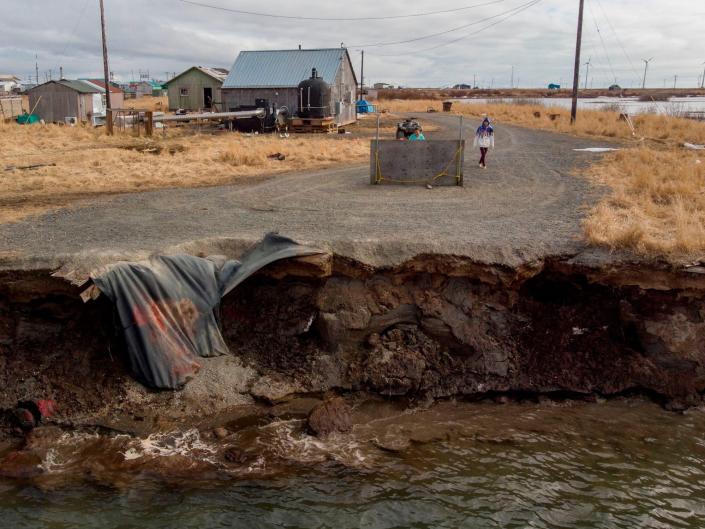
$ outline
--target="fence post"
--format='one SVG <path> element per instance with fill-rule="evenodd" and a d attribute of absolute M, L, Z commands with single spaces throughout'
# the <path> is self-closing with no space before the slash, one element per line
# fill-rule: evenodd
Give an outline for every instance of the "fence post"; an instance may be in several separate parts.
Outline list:
<path fill-rule="evenodd" d="M 146 111 L 145 114 L 145 134 L 147 137 L 151 137 L 153 132 L 153 112 L 151 111 Z"/>

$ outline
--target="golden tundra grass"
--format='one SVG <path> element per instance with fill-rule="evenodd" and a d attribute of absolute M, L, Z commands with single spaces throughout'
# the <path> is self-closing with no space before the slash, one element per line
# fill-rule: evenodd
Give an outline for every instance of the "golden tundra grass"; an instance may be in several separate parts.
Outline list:
<path fill-rule="evenodd" d="M 455 102 L 452 108 L 453 112 L 477 118 L 486 115 L 499 124 L 506 123 L 539 129 L 590 137 L 640 141 L 642 137 L 646 143 L 678 146 L 685 142 L 705 144 L 705 123 L 673 117 L 647 114 L 633 117 L 636 133 L 635 137 L 625 122 L 619 120 L 619 112 L 597 110 L 593 111 L 580 110 L 576 126 L 570 125 L 570 110 L 557 107 L 547 107 L 540 105 L 523 105 L 502 103 L 482 104 Z M 379 102 L 379 107 L 397 113 L 419 112 L 419 117 L 430 108 L 441 111 L 441 102 L 430 100 L 389 100 Z M 552 120 L 551 114 L 559 116 Z M 536 112 L 541 117 L 535 118 Z"/>
<path fill-rule="evenodd" d="M 587 170 L 587 176 L 594 182 L 608 187 L 609 191 L 590 211 L 584 223 L 585 236 L 590 243 L 615 249 L 627 249 L 642 255 L 668 259 L 677 262 L 705 259 L 705 152 L 683 149 L 683 143 L 705 144 L 705 123 L 681 118 L 656 115 L 640 115 L 633 118 L 635 136 L 624 121 L 619 120 L 619 112 L 601 111 L 580 111 L 576 125 L 572 127 L 568 110 L 537 105 L 455 103 L 452 110 L 478 119 L 487 114 L 498 124 L 505 123 L 605 140 L 619 140 L 625 149 L 606 156 Z M 441 101 L 382 101 L 380 106 L 394 112 L 424 112 L 429 106 L 440 111 Z M 560 116 L 551 121 L 551 113 Z"/>
<path fill-rule="evenodd" d="M 164 96 L 158 97 L 144 96 L 133 99 L 125 99 L 123 105 L 124 108 L 129 109 L 133 109 L 157 111 L 161 111 L 168 112 L 168 97 Z"/>
<path fill-rule="evenodd" d="M 80 198 L 103 193 L 133 192 L 158 188 L 207 186 L 233 183 L 257 176 L 327 166 L 338 163 L 365 160 L 369 150 L 368 141 L 341 137 L 337 135 L 304 135 L 282 139 L 275 135 L 246 136 L 237 133 L 195 134 L 185 129 L 171 129 L 165 137 L 158 131 L 152 139 L 139 138 L 123 133 L 108 138 L 103 129 L 49 125 L 20 126 L 14 123 L 0 123 L 0 218 L 0 222 L 7 222 L 54 207 L 64 206 Z M 57 164 L 28 170 L 6 170 L 10 166 L 28 166 L 34 164 Z M 273 160 L 267 156 L 280 152 L 287 158 L 283 161 Z"/>

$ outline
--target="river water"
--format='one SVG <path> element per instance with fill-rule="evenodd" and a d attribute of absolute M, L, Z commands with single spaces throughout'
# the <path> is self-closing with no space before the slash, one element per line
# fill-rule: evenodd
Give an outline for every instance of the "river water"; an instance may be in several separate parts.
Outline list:
<path fill-rule="evenodd" d="M 690 97 L 673 97 L 666 101 L 642 101 L 634 97 L 610 97 L 582 98 L 578 100 L 578 108 L 584 110 L 614 110 L 624 113 L 631 114 L 652 113 L 679 116 L 695 115 L 705 117 L 705 97 L 694 96 Z M 529 98 L 530 101 L 549 107 L 570 108 L 573 101 L 569 98 Z M 506 102 L 511 103 L 513 99 L 495 99 L 479 98 L 473 99 L 457 99 L 456 101 L 469 104 L 486 104 L 496 102 Z"/>
<path fill-rule="evenodd" d="M 322 441 L 304 434 L 299 419 L 230 426 L 234 433 L 222 442 L 194 430 L 137 440 L 122 436 L 107 439 L 94 434 L 62 434 L 46 446 L 35 449 L 37 470 L 32 477 L 0 479 L 0 517 L 7 528 L 138 527 L 142 528 L 273 527 L 300 528 L 501 528 L 702 528 L 705 523 L 705 411 L 696 408 L 679 415 L 637 398 L 604 402 L 440 403 L 423 410 L 405 411 L 391 403 L 362 403 L 356 408 L 354 433 Z M 230 463 L 219 455 L 225 444 L 238 447 Z"/>

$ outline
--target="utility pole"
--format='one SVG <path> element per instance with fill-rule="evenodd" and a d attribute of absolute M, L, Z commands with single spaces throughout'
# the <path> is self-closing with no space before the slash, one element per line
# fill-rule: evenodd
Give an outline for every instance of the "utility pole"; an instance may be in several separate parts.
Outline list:
<path fill-rule="evenodd" d="M 701 83 L 701 89 L 705 89 L 705 69 L 704 67 L 703 73 L 703 77 Z M 702 64 L 705 65 L 705 62 Z"/>
<path fill-rule="evenodd" d="M 585 88 L 587 91 L 588 86 L 588 82 L 589 70 L 591 63 L 591 58 L 589 58 L 587 62 L 585 64 L 586 68 L 585 81 Z"/>
<path fill-rule="evenodd" d="M 676 89 L 678 75 L 676 75 L 678 74 L 674 75 L 674 83 L 673 88 Z"/>
<path fill-rule="evenodd" d="M 648 59 L 642 59 L 642 60 L 645 64 L 643 79 L 642 85 L 642 89 L 645 89 L 646 78 L 649 62 L 653 60 L 653 57 L 652 57 Z"/>
<path fill-rule="evenodd" d="M 104 69 L 104 79 L 106 90 L 106 109 L 111 110 L 110 86 L 110 82 L 108 60 L 105 23 L 104 6 L 103 0 L 99 0 L 101 21 L 102 46 Z M 110 130 L 111 126 L 106 128 Z"/>
<path fill-rule="evenodd" d="M 361 69 L 360 90 L 360 100 L 364 99 L 363 95 L 364 85 L 364 50 L 361 50 Z"/>
<path fill-rule="evenodd" d="M 577 115 L 577 108 L 578 92 L 580 61 L 581 46 L 583 21 L 584 5 L 584 0 L 580 0 L 579 4 L 578 27 L 577 31 L 576 48 L 574 70 L 573 87 L 571 111 L 571 124 L 575 123 Z"/>
<path fill-rule="evenodd" d="M 39 79 L 38 60 L 36 53 L 35 56 L 35 68 L 36 84 L 39 85 Z"/>
<path fill-rule="evenodd" d="M 510 87 L 512 90 L 514 87 L 514 67 L 512 64 L 511 68 L 511 72 Z"/>
<path fill-rule="evenodd" d="M 471 88 L 475 89 L 477 87 L 477 83 L 476 78 L 477 80 L 477 76 L 476 72 L 473 76 L 473 87 Z"/>

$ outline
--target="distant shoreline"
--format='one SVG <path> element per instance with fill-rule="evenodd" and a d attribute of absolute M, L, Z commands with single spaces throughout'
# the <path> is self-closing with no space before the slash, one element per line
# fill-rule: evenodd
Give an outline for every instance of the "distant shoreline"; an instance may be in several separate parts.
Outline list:
<path fill-rule="evenodd" d="M 447 89 L 425 88 L 403 88 L 399 89 L 380 89 L 376 91 L 378 99 L 437 99 L 435 100 L 466 98 L 562 98 L 571 97 L 572 93 L 570 89 L 550 90 L 546 88 L 512 89 Z M 647 89 L 625 88 L 617 91 L 611 91 L 607 89 L 595 89 L 579 90 L 578 96 L 584 99 L 602 97 L 643 97 L 659 101 L 666 100 L 671 97 L 705 96 L 705 89 L 695 88 L 671 89 L 661 89 L 651 88 Z"/>

